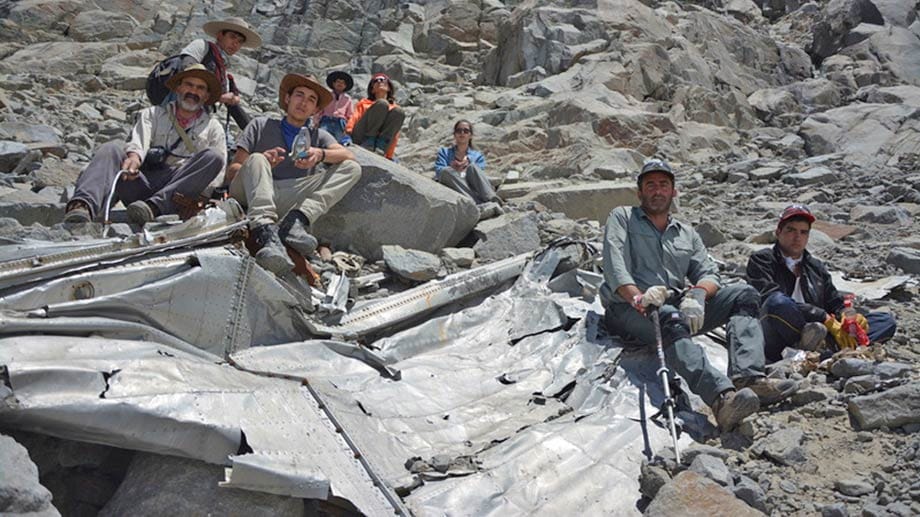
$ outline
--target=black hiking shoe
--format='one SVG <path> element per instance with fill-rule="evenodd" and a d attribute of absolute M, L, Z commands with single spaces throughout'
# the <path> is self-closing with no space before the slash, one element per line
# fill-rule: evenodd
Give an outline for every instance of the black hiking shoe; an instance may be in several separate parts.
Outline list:
<path fill-rule="evenodd" d="M 252 230 L 255 243 L 258 249 L 255 257 L 258 264 L 265 269 L 276 274 L 281 274 L 294 269 L 294 264 L 288 256 L 283 244 L 278 236 L 275 225 L 271 224 L 267 224 L 258 227 Z"/>
<path fill-rule="evenodd" d="M 305 258 L 313 254 L 318 245 L 317 239 L 309 232 L 310 228 L 310 222 L 304 213 L 296 209 L 291 209 L 282 220 L 279 226 L 279 236 L 282 242 L 293 249 Z"/>

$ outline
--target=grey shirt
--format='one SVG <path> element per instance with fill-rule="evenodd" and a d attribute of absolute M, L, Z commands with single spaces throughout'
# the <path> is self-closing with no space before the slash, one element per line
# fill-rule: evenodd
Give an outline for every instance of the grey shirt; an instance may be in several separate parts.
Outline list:
<path fill-rule="evenodd" d="M 281 120 L 267 117 L 259 117 L 249 123 L 237 141 L 237 147 L 251 154 L 258 153 L 277 147 L 283 147 L 287 152 L 284 161 L 274 167 L 272 171 L 273 179 L 277 180 L 298 178 L 310 175 L 315 172 L 315 167 L 307 170 L 297 168 L 292 160 L 290 149 L 285 143 L 281 127 Z M 310 146 L 325 149 L 336 143 L 335 139 L 323 129 L 317 129 L 317 142 L 311 142 Z"/>
<path fill-rule="evenodd" d="M 643 291 L 654 285 L 663 285 L 674 290 L 682 290 L 688 286 L 697 284 L 704 280 L 720 285 L 720 278 L 716 264 L 710 259 L 701 238 L 693 228 L 672 218 L 663 232 L 659 232 L 641 207 L 618 207 L 611 212 L 606 223 L 603 250 L 604 282 L 601 288 L 601 298 L 605 305 L 628 302 L 616 293 L 616 289 L 624 285 L 633 284 Z"/>

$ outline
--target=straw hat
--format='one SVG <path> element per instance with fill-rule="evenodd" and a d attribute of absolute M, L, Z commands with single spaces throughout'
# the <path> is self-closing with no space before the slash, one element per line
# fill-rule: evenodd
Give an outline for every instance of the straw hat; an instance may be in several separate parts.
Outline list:
<path fill-rule="evenodd" d="M 279 98 L 278 103 L 282 110 L 286 112 L 287 108 L 287 104 L 285 101 L 285 95 L 290 93 L 294 89 L 301 86 L 305 86 L 313 90 L 317 93 L 318 98 L 317 111 L 321 110 L 327 106 L 332 100 L 332 95 L 330 91 L 323 86 L 313 77 L 294 73 L 291 73 L 284 76 L 279 87 Z"/>
<path fill-rule="evenodd" d="M 262 39 L 245 20 L 237 17 L 231 17 L 223 20 L 207 22 L 203 26 L 204 32 L 210 36 L 216 38 L 219 33 L 223 31 L 228 30 L 245 35 L 245 40 L 241 46 L 244 48 L 256 48 L 261 45 Z"/>
<path fill-rule="evenodd" d="M 192 64 L 180 72 L 175 74 L 166 81 L 166 85 L 171 91 L 175 92 L 177 87 L 181 84 L 183 78 L 190 77 L 201 79 L 207 83 L 209 96 L 205 103 L 207 105 L 215 104 L 222 94 L 222 87 L 217 77 L 210 71 L 201 64 Z"/>

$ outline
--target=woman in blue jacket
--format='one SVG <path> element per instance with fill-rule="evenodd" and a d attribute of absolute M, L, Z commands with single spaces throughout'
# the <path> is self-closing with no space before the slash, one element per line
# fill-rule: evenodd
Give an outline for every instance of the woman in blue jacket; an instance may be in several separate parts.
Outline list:
<path fill-rule="evenodd" d="M 453 133 L 454 145 L 439 149 L 435 165 L 435 179 L 440 183 L 471 198 L 478 204 L 493 201 L 500 201 L 484 172 L 486 164 L 483 154 L 474 148 L 472 140 L 473 134 L 473 126 L 468 120 L 460 120 L 455 123 Z"/>

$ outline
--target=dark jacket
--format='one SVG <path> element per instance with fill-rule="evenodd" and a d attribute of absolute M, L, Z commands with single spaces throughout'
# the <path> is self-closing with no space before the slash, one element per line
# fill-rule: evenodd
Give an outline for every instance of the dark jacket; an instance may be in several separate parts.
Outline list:
<path fill-rule="evenodd" d="M 802 273 L 801 289 L 805 303 L 799 303 L 799 307 L 807 321 L 825 321 L 829 312 L 837 316 L 844 306 L 843 298 L 837 291 L 827 270 L 823 263 L 813 257 L 805 250 L 801 261 Z M 796 278 L 786 265 L 784 258 L 777 244 L 773 248 L 760 250 L 752 255 L 748 262 L 746 272 L 748 282 L 760 292 L 762 302 L 775 291 L 791 296 L 794 290 Z"/>

